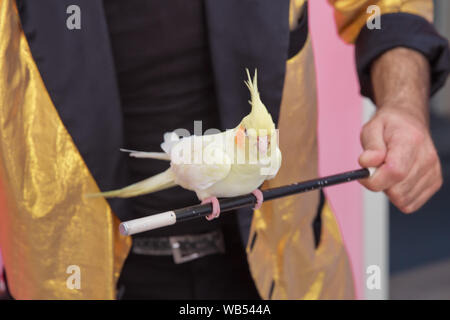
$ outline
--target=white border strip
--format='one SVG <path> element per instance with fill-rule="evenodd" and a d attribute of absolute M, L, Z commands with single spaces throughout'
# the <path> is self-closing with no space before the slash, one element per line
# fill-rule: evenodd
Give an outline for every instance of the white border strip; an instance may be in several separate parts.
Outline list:
<path fill-rule="evenodd" d="M 362 274 L 366 276 L 363 280 L 364 290 L 364 299 L 373 300 L 381 300 L 388 299 L 389 286 L 389 264 L 388 259 L 389 255 L 389 251 L 388 247 L 389 243 L 389 209 L 387 197 L 382 193 L 374 193 L 364 188 L 363 195 L 363 249 L 364 269 Z M 375 107 L 371 101 L 365 98 L 363 101 L 363 123 L 368 121 L 375 111 Z M 367 283 L 370 277 L 374 275 L 374 270 L 379 270 L 379 288 L 373 288 L 373 285 L 368 285 Z"/>

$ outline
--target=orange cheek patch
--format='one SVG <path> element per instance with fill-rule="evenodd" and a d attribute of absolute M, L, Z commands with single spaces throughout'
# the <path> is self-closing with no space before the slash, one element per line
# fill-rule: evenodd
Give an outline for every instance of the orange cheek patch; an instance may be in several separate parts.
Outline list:
<path fill-rule="evenodd" d="M 235 138 L 235 143 L 239 148 L 243 148 L 244 146 L 245 135 L 244 128 L 241 126 L 236 133 Z"/>

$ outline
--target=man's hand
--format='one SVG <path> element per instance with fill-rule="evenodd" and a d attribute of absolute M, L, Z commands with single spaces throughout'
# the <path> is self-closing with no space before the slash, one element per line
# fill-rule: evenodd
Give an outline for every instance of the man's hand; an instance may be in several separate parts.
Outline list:
<path fill-rule="evenodd" d="M 410 213 L 420 208 L 442 185 L 442 176 L 440 162 L 429 132 L 428 115 L 428 104 L 430 79 L 428 62 L 420 53 L 404 48 L 398 48 L 389 51 L 376 60 L 373 65 L 371 74 L 377 108 L 376 114 L 363 128 L 361 134 L 361 141 L 364 151 L 361 155 L 359 161 L 361 166 L 378 168 L 373 176 L 360 182 L 372 191 L 384 191 L 395 206 L 405 213 Z"/>

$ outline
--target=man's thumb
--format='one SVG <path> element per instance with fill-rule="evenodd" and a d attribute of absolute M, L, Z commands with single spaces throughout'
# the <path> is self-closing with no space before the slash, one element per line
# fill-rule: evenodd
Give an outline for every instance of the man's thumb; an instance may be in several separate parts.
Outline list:
<path fill-rule="evenodd" d="M 361 137 L 361 143 L 364 150 L 359 159 L 359 164 L 363 167 L 377 167 L 381 165 L 384 161 L 386 156 L 386 145 L 384 140 L 383 125 L 380 123 L 371 123 L 362 128 Z"/>

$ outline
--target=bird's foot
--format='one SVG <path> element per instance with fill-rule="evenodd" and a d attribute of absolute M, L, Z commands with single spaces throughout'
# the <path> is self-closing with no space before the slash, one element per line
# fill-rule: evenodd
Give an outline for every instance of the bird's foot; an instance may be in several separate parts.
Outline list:
<path fill-rule="evenodd" d="M 211 214 L 207 215 L 206 218 L 209 221 L 215 218 L 218 218 L 220 214 L 220 205 L 218 200 L 217 197 L 209 197 L 203 200 L 202 200 L 201 204 L 211 203 L 213 208 Z"/>
<path fill-rule="evenodd" d="M 257 203 L 255 205 L 254 210 L 258 210 L 261 207 L 264 200 L 263 193 L 258 188 L 251 193 L 256 197 Z"/>

